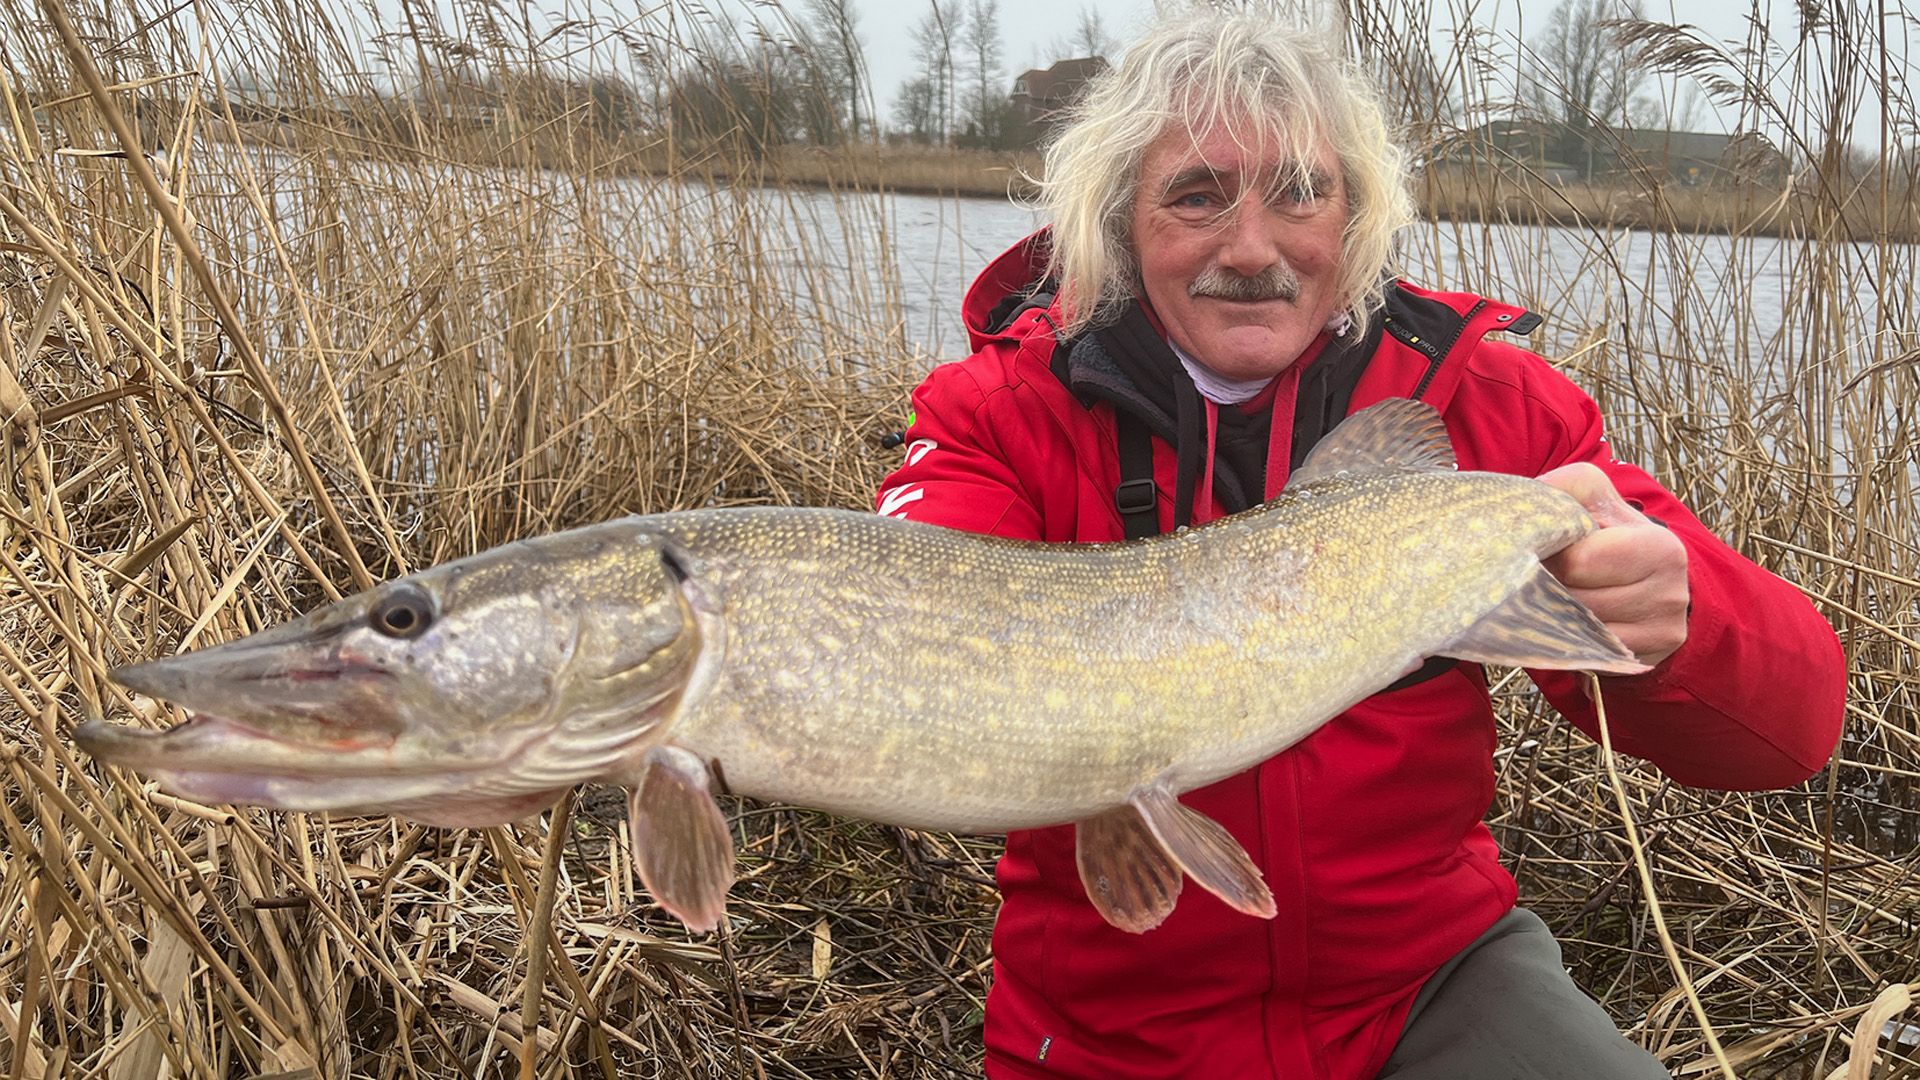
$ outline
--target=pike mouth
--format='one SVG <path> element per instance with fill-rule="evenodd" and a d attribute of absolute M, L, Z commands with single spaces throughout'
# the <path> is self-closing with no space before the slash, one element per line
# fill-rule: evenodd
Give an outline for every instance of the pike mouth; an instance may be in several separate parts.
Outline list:
<path fill-rule="evenodd" d="M 77 727 L 74 738 L 90 753 L 112 763 L 145 771 L 191 768 L 214 772 L 259 770 L 320 775 L 393 774 L 403 765 L 394 756 L 400 726 L 381 708 L 393 676 L 381 667 L 345 660 L 330 650 L 293 650 L 286 644 L 245 639 L 221 647 L 112 670 L 107 676 L 126 688 L 183 708 L 188 718 L 163 730 L 116 726 L 95 720 Z"/>
<path fill-rule="evenodd" d="M 527 743 L 512 742 L 493 760 L 467 761 L 449 757 L 397 759 L 391 737 L 371 737 L 356 747 L 341 741 L 324 745 L 277 735 L 236 720 L 198 713 L 165 731 L 150 731 L 91 720 L 74 729 L 73 738 L 87 752 L 105 762 L 137 770 L 173 795 L 206 805 L 250 805 L 285 811 L 315 811 L 374 816 L 398 814 L 426 824 L 448 827 L 494 826 L 538 811 L 575 781 L 561 776 L 550 784 L 528 786 L 515 782 L 511 762 L 527 751 Z"/>
<path fill-rule="evenodd" d="M 374 732 L 319 742 L 276 733 L 245 722 L 205 713 L 193 713 L 184 721 L 164 730 L 147 730 L 91 720 L 74 728 L 73 740 L 88 753 L 106 763 L 137 770 L 171 793 L 199 802 L 214 804 L 241 803 L 290 810 L 332 810 L 386 800 L 437 794 L 469 783 L 471 774 L 493 763 L 457 768 L 396 761 L 393 736 Z"/>
<path fill-rule="evenodd" d="M 254 724 L 208 713 L 190 712 L 187 719 L 160 731 L 110 724 L 100 720 L 90 720 L 75 728 L 74 739 L 90 754 L 117 765 L 141 769 L 177 766 L 184 760 L 230 758 L 238 769 L 247 766 L 247 759 L 262 750 L 309 754 L 357 754 L 370 750 L 391 750 L 396 739 L 390 734 L 368 732 L 317 741 L 275 732 Z M 352 726 L 311 714 L 301 717 L 322 727 L 350 731 Z M 335 767 L 323 770 L 337 775 L 345 771 Z M 217 759 L 206 764 L 217 768 Z"/>

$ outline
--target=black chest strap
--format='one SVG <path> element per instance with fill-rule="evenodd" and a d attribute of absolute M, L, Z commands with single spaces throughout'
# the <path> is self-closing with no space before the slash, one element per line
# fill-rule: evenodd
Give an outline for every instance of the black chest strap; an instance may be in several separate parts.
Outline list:
<path fill-rule="evenodd" d="M 1158 494 L 1153 475 L 1152 434 L 1147 424 L 1128 410 L 1115 410 L 1118 459 L 1121 479 L 1115 490 L 1115 503 L 1123 522 L 1126 539 L 1132 540 L 1157 535 L 1160 531 L 1157 507 Z"/>

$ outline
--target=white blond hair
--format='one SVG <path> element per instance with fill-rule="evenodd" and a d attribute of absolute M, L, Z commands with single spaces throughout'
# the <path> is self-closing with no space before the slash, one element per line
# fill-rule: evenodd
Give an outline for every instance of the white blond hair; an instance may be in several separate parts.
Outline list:
<path fill-rule="evenodd" d="M 1278 160 L 1292 162 L 1295 175 L 1275 179 L 1288 184 L 1304 179 L 1322 141 L 1333 147 L 1348 198 L 1337 289 L 1343 312 L 1361 332 L 1383 299 L 1394 234 L 1413 218 L 1403 153 L 1390 137 L 1373 85 L 1321 33 L 1259 15 L 1204 12 L 1167 19 L 1127 50 L 1120 64 L 1097 78 L 1048 149 L 1039 200 L 1053 220 L 1050 276 L 1057 281 L 1068 334 L 1079 332 L 1133 297 L 1140 288 L 1131 232 L 1133 207 L 1147 148 L 1165 132 L 1183 129 L 1198 136 L 1217 127 L 1229 132 L 1244 151 L 1277 151 Z"/>

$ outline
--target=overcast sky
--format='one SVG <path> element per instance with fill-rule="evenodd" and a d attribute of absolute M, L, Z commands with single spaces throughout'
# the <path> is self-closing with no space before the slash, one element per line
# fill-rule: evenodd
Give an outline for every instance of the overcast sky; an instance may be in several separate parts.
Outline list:
<path fill-rule="evenodd" d="M 1008 81 L 1029 67 L 1044 66 L 1064 50 L 1053 47 L 1074 37 L 1082 9 L 1094 10 L 1107 33 L 1125 46 L 1156 18 L 1154 0 L 1001 0 L 1002 58 Z M 891 102 L 902 84 L 920 74 L 913 61 L 911 29 L 927 10 L 926 0 L 852 0 L 860 16 L 857 25 L 866 46 L 875 95 L 884 116 L 890 116 Z M 1644 14 L 1652 19 L 1693 24 L 1717 39 L 1744 42 L 1752 16 L 1773 21 L 1775 37 L 1794 34 L 1794 0 L 1761 0 L 1757 6 L 1745 0 L 1684 0 L 1684 18 L 1675 12 L 1672 0 L 1644 0 Z M 1473 22 L 1509 54 L 1520 41 L 1536 36 L 1559 0 L 1489 0 L 1471 5 Z M 1710 105 L 1702 101 L 1695 114 L 1696 129 L 1723 130 Z M 1443 53 L 1456 28 L 1444 22 L 1425 28 Z"/>
<path fill-rule="evenodd" d="M 752 23 L 777 26 L 773 37 L 788 36 L 776 24 L 806 18 L 806 0 L 499 0 L 500 6 L 517 13 L 523 3 L 531 12 L 534 32 L 583 16 L 599 25 L 634 26 L 671 18 L 683 29 L 701 23 L 707 33 L 752 36 Z M 1155 18 L 1155 0 L 1000 0 L 1003 85 L 1024 70 L 1066 53 L 1084 7 L 1096 11 L 1105 33 L 1125 47 Z M 913 58 L 912 28 L 928 10 L 927 0 L 851 0 L 881 118 L 891 122 L 893 101 L 903 83 L 920 74 Z M 1755 22 L 1768 28 L 1775 53 L 1792 47 L 1799 37 L 1799 9 L 1796 0 L 1641 0 L 1646 18 L 1693 25 L 1712 38 L 1735 45 L 1745 43 Z M 1480 42 L 1510 59 L 1523 41 L 1536 40 L 1559 0 L 1431 0 L 1437 22 L 1429 26 L 1396 28 L 1407 34 L 1427 34 L 1437 56 L 1448 56 L 1458 29 L 1450 24 L 1456 9 L 1466 8 Z M 1649 88 L 1667 100 L 1673 126 L 1706 131 L 1728 131 L 1737 118 L 1717 112 L 1703 97 L 1670 83 Z M 1896 60 L 1910 54 L 1903 36 L 1914 21 L 1903 0 L 1882 0 L 1893 17 L 1887 20 Z M 371 8 L 390 29 L 400 24 L 398 0 L 318 0 L 327 4 Z M 460 32 L 459 9 L 476 0 L 424 0 L 441 11 L 444 24 Z M 1878 124 L 1878 106 L 1868 101 L 1853 125 L 1857 138 Z M 1691 97 L 1700 99 L 1690 112 L 1673 113 Z M 1330 12 L 1332 0 L 1292 0 L 1320 4 L 1318 10 Z M 1826 7 L 1825 0 L 1806 0 L 1816 10 Z M 950 0 L 948 8 L 964 6 L 968 0 Z M 177 8 L 183 18 L 192 18 L 191 8 Z M 245 7 L 248 0 L 226 0 Z M 1891 81 L 1901 86 L 1899 70 Z"/>

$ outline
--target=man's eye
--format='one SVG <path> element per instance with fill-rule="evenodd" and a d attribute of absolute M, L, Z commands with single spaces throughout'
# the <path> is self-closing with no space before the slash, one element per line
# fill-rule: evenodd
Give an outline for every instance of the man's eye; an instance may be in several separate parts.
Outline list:
<path fill-rule="evenodd" d="M 1279 195 L 1281 201 L 1290 205 L 1301 206 L 1312 205 L 1318 198 L 1318 192 L 1310 185 L 1296 183 L 1287 185 L 1282 188 Z"/>
<path fill-rule="evenodd" d="M 1203 209 L 1210 207 L 1213 203 L 1212 197 L 1205 193 L 1195 192 L 1181 195 L 1174 199 L 1173 205 L 1180 208 Z"/>

